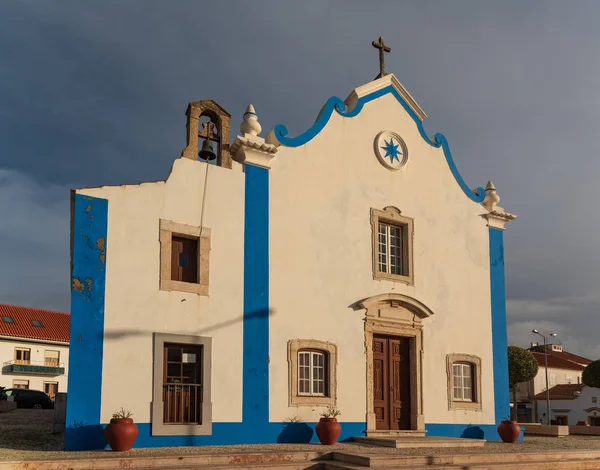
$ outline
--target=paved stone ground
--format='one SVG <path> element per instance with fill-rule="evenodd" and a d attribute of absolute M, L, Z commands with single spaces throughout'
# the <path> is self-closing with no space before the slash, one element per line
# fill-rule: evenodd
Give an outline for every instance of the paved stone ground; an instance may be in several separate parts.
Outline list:
<path fill-rule="evenodd" d="M 214 446 L 134 449 L 126 454 L 117 454 L 110 451 L 82 452 L 62 452 L 62 435 L 53 435 L 51 431 L 53 411 L 49 410 L 18 409 L 12 412 L 0 414 L 0 460 L 76 458 L 127 456 L 145 456 L 179 454 L 230 453 L 307 451 L 313 452 L 334 450 L 365 454 L 427 455 L 448 454 L 524 452 L 583 450 L 600 450 L 600 436 L 571 436 L 560 438 L 529 436 L 524 442 L 517 444 L 507 444 L 489 441 L 484 447 L 469 449 L 436 448 L 430 449 L 398 449 L 377 447 L 347 443 L 339 443 L 333 446 L 325 447 L 318 444 L 280 444 L 229 446 Z"/>

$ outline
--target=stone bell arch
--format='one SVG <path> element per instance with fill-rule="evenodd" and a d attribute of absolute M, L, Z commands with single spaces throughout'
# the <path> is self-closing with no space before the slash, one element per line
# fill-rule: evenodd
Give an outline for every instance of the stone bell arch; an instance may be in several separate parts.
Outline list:
<path fill-rule="evenodd" d="M 229 142 L 230 136 L 230 123 L 231 115 L 222 107 L 213 100 L 208 99 L 189 103 L 186 111 L 187 121 L 187 146 L 182 152 L 181 157 L 193 160 L 198 160 L 199 148 L 199 137 L 206 141 L 217 143 L 213 153 L 215 153 L 217 166 L 232 169 L 232 161 Z M 202 117 L 208 117 L 210 121 L 202 123 L 202 127 L 200 129 L 200 121 Z"/>

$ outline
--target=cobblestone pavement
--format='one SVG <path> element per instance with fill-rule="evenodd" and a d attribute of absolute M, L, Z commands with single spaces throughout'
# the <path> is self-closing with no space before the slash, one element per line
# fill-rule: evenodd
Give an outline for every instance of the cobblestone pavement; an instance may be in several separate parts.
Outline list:
<path fill-rule="evenodd" d="M 484 447 L 469 449 L 436 448 L 426 449 L 396 449 L 346 443 L 339 443 L 333 446 L 325 447 L 318 444 L 279 444 L 228 446 L 177 447 L 168 448 L 134 449 L 125 455 L 132 456 L 150 456 L 176 454 L 232 453 L 246 452 L 333 451 L 333 450 L 367 454 L 427 455 L 448 454 L 524 452 L 583 450 L 593 450 L 600 451 L 600 436 L 570 436 L 559 438 L 531 436 L 526 438 L 524 442 L 516 444 L 507 444 L 496 442 L 488 442 Z M 39 410 L 19 409 L 12 412 L 0 414 L 0 459 L 5 460 L 110 457 L 124 454 L 116 454 L 109 451 L 81 452 L 62 452 L 63 439 L 61 435 L 53 435 L 51 432 L 53 411 L 49 410 Z"/>

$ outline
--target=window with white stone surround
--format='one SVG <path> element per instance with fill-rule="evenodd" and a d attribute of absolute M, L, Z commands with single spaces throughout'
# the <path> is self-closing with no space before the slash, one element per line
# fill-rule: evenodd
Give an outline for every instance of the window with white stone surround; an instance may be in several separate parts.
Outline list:
<path fill-rule="evenodd" d="M 402 216 L 399 209 L 389 206 L 381 210 L 371 209 L 371 221 L 373 237 L 373 279 L 385 279 L 412 284 L 414 279 L 413 272 L 412 242 L 413 238 L 413 219 Z"/>
<path fill-rule="evenodd" d="M 291 405 L 325 406 L 335 406 L 336 400 L 337 346 L 333 343 L 311 339 L 307 340 L 296 339 L 288 342 L 289 392 L 289 400 Z"/>
<path fill-rule="evenodd" d="M 464 409 L 480 411 L 482 407 L 481 368 L 481 359 L 477 356 L 466 354 L 448 354 L 447 359 L 448 405 L 449 409 Z"/>

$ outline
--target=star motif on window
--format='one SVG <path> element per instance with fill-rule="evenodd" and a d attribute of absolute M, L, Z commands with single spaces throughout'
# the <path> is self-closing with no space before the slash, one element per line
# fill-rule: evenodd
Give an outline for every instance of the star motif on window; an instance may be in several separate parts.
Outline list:
<path fill-rule="evenodd" d="M 400 164 L 400 160 L 398 156 L 403 154 L 398 150 L 399 144 L 394 145 L 394 141 L 393 138 L 390 138 L 390 141 L 384 141 L 386 145 L 381 147 L 382 149 L 386 151 L 386 153 L 384 157 L 390 157 L 391 164 L 392 163 L 393 163 L 395 158 Z"/>

